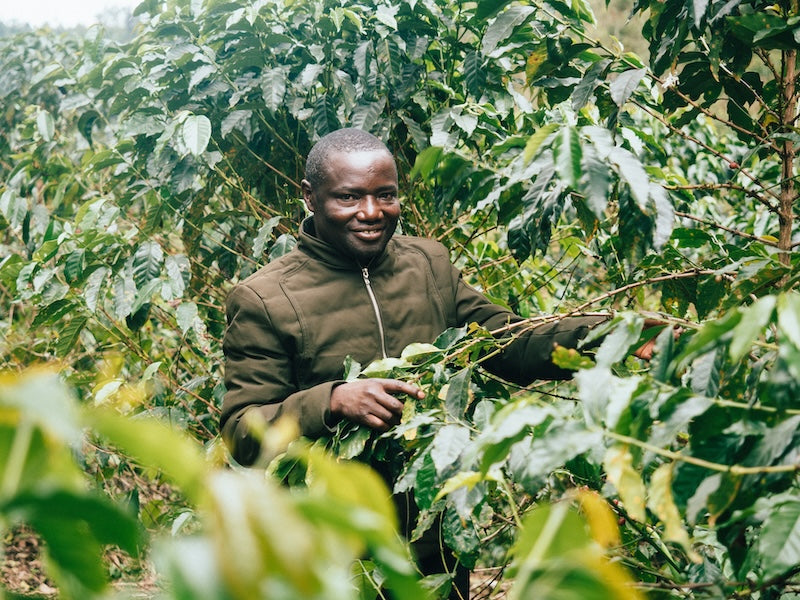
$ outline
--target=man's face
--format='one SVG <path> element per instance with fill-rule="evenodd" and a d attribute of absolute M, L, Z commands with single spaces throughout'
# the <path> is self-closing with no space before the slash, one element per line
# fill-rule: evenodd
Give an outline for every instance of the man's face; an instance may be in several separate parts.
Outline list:
<path fill-rule="evenodd" d="M 393 157 L 386 151 L 336 152 L 328 156 L 325 180 L 314 190 L 306 179 L 302 183 L 304 198 L 307 206 L 312 212 L 317 235 L 323 240 L 364 265 L 382 252 L 395 230 L 400 213 L 397 172 Z"/>

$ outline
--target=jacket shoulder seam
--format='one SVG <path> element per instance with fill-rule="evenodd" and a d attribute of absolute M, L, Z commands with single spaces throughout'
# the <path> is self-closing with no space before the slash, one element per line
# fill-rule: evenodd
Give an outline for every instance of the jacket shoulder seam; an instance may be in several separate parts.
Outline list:
<path fill-rule="evenodd" d="M 433 264 L 434 258 L 415 243 L 416 242 L 422 242 L 420 246 L 424 246 L 428 245 L 446 252 L 446 247 L 439 242 L 423 238 L 413 238 L 402 236 L 400 241 L 408 240 L 410 243 L 404 246 L 404 250 L 415 253 L 417 255 L 421 256 L 426 267 L 427 276 L 437 296 L 439 304 L 443 309 L 446 305 L 443 298 L 438 280 L 434 271 Z M 448 256 L 448 265 L 450 265 Z"/>

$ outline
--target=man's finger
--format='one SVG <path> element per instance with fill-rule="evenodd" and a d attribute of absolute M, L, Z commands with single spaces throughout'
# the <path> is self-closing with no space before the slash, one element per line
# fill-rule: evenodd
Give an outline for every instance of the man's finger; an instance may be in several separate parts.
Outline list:
<path fill-rule="evenodd" d="M 388 393 L 386 393 L 376 398 L 376 402 L 382 407 L 394 414 L 402 414 L 404 404 L 403 401 Z"/>
<path fill-rule="evenodd" d="M 380 382 L 384 389 L 388 393 L 401 393 L 420 398 L 424 397 L 422 390 L 415 386 L 399 380 L 389 379 L 381 379 Z"/>
<path fill-rule="evenodd" d="M 374 430 L 381 432 L 385 431 L 390 427 L 387 421 L 373 414 L 368 414 L 363 419 L 363 424 Z"/>
<path fill-rule="evenodd" d="M 657 327 L 665 326 L 669 323 L 658 319 L 648 318 L 644 318 L 643 328 L 646 329 Z"/>
<path fill-rule="evenodd" d="M 378 419 L 383 423 L 390 423 L 395 417 L 395 415 L 402 412 L 402 403 L 398 403 L 401 405 L 397 410 L 392 406 L 387 406 L 383 403 L 379 403 L 372 407 L 370 415 Z"/>
<path fill-rule="evenodd" d="M 647 342 L 638 348 L 634 353 L 635 356 L 641 359 L 646 360 L 651 360 L 654 352 L 655 344 L 655 339 L 652 339 Z"/>

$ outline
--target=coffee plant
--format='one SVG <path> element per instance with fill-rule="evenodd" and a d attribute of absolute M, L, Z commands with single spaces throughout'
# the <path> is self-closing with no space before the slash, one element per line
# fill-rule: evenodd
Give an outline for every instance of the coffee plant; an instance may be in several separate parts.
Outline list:
<path fill-rule="evenodd" d="M 103 593 L 102 545 L 113 543 L 134 554 L 172 528 L 177 546 L 165 542 L 159 567 L 176 598 L 343 597 L 392 587 L 400 598 L 447 589 L 447 581 L 417 581 L 391 534 L 391 511 L 370 501 L 383 493 L 362 465 L 331 461 L 321 451 L 390 470 L 396 492 L 411 491 L 422 509 L 418 535 L 440 515 L 445 539 L 466 566 L 495 568 L 497 589 L 513 598 L 792 598 L 800 586 L 800 432 L 800 302 L 797 285 L 798 65 L 800 10 L 796 0 L 636 0 L 649 57 L 641 57 L 594 34 L 594 7 L 583 0 L 412 1 L 143 0 L 134 11 L 140 22 L 129 42 L 117 42 L 96 26 L 82 34 L 27 32 L 0 38 L 0 363 L 4 372 L 0 524 L 29 523 L 45 538 L 62 593 L 73 598 Z M 467 326 L 376 365 L 343 364 L 347 378 L 380 374 L 410 380 L 426 389 L 426 400 L 407 403 L 402 424 L 381 437 L 350 425 L 316 444 L 292 439 L 290 423 L 266 428 L 260 476 L 219 468 L 218 414 L 222 395 L 223 302 L 231 285 L 292 248 L 303 211 L 300 186 L 306 153 L 317 138 L 341 126 L 358 126 L 382 137 L 396 156 L 403 195 L 403 232 L 440 239 L 472 285 L 527 319 L 521 329 L 591 311 L 611 316 L 580 353 L 558 347 L 552 360 L 575 372 L 572 380 L 515 387 L 493 377 L 480 365 L 499 345 L 492 333 Z M 162 478 L 183 496 L 174 506 L 139 506 L 140 532 L 129 512 L 90 490 L 89 481 L 115 495 L 106 473 Z M 657 352 L 648 364 L 631 356 L 631 351 L 654 334 Z M 284 546 L 273 516 L 297 534 L 296 556 Z M 59 382 L 27 372 L 34 364 L 56 369 Z M 229 548 L 248 548 L 248 559 L 233 565 Z M 299 499 L 272 484 L 273 477 L 298 488 Z M 73 416 L 56 418 L 59 397 Z M 664 327 L 644 329 L 644 318 L 659 319 Z M 81 548 L 63 543 L 80 530 Z M 178 535 L 189 518 L 198 533 Z M 87 450 L 81 431 L 97 436 Z"/>

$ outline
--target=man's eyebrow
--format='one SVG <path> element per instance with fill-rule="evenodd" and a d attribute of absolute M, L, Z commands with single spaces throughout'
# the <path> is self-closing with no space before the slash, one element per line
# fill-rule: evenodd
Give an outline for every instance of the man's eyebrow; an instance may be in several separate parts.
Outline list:
<path fill-rule="evenodd" d="M 369 189 L 362 186 L 354 185 L 351 186 L 343 185 L 332 189 L 332 193 L 364 193 L 370 191 Z M 380 186 L 374 189 L 374 191 L 379 192 L 393 191 L 395 192 L 399 190 L 399 186 L 391 184 L 391 185 Z"/>

